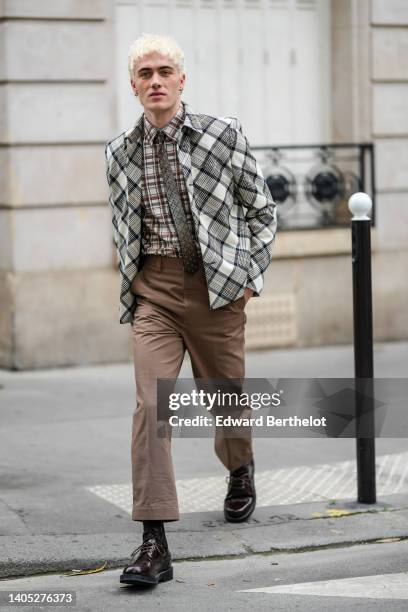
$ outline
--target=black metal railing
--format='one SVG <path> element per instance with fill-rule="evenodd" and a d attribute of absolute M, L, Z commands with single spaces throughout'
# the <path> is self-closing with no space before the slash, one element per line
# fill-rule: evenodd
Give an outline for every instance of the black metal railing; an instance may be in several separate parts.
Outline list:
<path fill-rule="evenodd" d="M 273 198 L 278 206 L 278 223 L 280 230 L 293 230 L 342 227 L 349 226 L 351 217 L 348 207 L 348 200 L 352 194 L 361 191 L 370 194 L 373 203 L 372 214 L 372 225 L 375 226 L 375 178 L 374 145 L 370 143 L 334 143 L 328 144 L 256 146 L 252 148 L 265 177 Z"/>

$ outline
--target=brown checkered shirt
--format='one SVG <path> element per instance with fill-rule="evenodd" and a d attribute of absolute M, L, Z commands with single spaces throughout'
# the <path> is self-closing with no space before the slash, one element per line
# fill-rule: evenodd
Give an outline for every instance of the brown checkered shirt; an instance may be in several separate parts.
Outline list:
<path fill-rule="evenodd" d="M 164 188 L 163 180 L 161 175 L 158 152 L 158 146 L 154 141 L 158 128 L 152 125 L 144 114 L 144 137 L 143 141 L 144 171 L 142 195 L 143 216 L 142 223 L 142 240 L 141 249 L 143 254 L 160 255 L 175 257 L 181 257 L 181 250 L 175 226 L 171 214 Z M 182 127 L 184 123 L 185 111 L 183 103 L 181 103 L 177 113 L 166 126 L 162 128 L 167 137 L 165 144 L 169 161 L 175 178 L 182 204 L 186 213 L 187 221 L 190 230 L 195 239 L 199 253 L 200 248 L 196 237 L 188 193 L 181 167 L 178 158 L 178 148 L 182 134 Z"/>

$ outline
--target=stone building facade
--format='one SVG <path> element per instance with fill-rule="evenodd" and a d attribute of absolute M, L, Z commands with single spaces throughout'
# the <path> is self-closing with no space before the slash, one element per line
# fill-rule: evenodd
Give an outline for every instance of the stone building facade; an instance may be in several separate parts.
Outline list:
<path fill-rule="evenodd" d="M 130 358 L 130 326 L 117 323 L 119 279 L 113 246 L 105 176 L 104 143 L 118 133 L 117 82 L 115 52 L 117 32 L 115 0 L 0 0 L 0 8 L 0 242 L 0 367 L 22 369 L 75 364 L 123 361 Z M 372 233 L 373 255 L 374 326 L 376 341 L 408 338 L 408 112 L 408 3 L 404 0 L 325 0 L 330 4 L 331 130 L 334 142 L 374 142 L 376 154 L 377 199 L 377 223 Z M 276 241 L 273 265 L 268 270 L 264 295 L 248 304 L 247 347 L 349 343 L 352 339 L 350 232 L 346 229 L 281 232 Z M 271 320 L 269 331 L 261 321 Z"/>

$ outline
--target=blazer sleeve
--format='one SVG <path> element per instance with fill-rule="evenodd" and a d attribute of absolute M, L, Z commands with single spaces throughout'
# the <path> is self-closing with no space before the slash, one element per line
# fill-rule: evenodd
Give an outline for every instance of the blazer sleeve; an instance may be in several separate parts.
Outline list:
<path fill-rule="evenodd" d="M 232 153 L 231 159 L 235 188 L 235 195 L 246 210 L 245 216 L 251 235 L 251 263 L 248 278 L 247 287 L 253 289 L 255 295 L 259 295 L 263 287 L 263 276 L 272 259 L 272 247 L 275 237 L 277 226 L 277 216 L 276 203 L 274 202 L 259 165 L 250 148 L 248 140 L 242 132 L 242 128 L 239 120 L 234 117 L 230 124 L 230 145 Z"/>
<path fill-rule="evenodd" d="M 115 178 L 112 173 L 112 169 L 111 167 L 113 156 L 108 142 L 105 147 L 106 174 L 107 181 L 109 190 L 109 202 L 111 209 L 111 213 L 113 229 L 113 237 L 116 248 L 118 249 L 118 229 L 117 218 L 115 213 L 114 194 Z"/>

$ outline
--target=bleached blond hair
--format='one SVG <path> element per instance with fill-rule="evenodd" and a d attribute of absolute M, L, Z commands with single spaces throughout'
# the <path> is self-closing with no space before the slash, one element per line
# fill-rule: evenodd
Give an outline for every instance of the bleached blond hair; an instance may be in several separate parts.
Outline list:
<path fill-rule="evenodd" d="M 185 60 L 183 52 L 175 40 L 169 36 L 158 34 L 143 33 L 140 37 L 135 40 L 129 48 L 128 59 L 128 67 L 130 78 L 133 78 L 136 63 L 143 57 L 149 53 L 156 52 L 169 57 L 177 67 L 181 73 L 185 73 Z"/>

